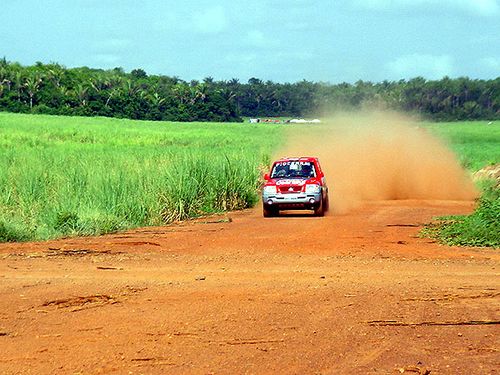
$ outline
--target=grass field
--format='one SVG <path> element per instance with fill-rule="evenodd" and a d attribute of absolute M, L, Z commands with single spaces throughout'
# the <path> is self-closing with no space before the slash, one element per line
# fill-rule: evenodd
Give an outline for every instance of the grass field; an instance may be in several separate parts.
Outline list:
<path fill-rule="evenodd" d="M 270 155 L 284 140 L 282 136 L 285 125 L 256 124 L 184 123 L 153 122 L 100 118 L 66 117 L 0 113 L 0 241 L 42 240 L 64 236 L 101 234 L 138 226 L 157 225 L 204 214 L 248 207 L 256 203 L 258 198 L 259 166 L 268 164 Z M 500 124 L 487 125 L 483 122 L 424 124 L 448 142 L 468 168 L 475 171 L 484 165 L 499 162 Z"/>
<path fill-rule="evenodd" d="M 40 116 L 0 113 L 0 241 L 40 240 L 63 236 L 99 234 L 137 226 L 156 225 L 202 214 L 248 207 L 257 202 L 258 166 L 269 162 L 269 152 L 279 138 L 280 126 L 204 123 L 168 123 L 96 118 Z"/>

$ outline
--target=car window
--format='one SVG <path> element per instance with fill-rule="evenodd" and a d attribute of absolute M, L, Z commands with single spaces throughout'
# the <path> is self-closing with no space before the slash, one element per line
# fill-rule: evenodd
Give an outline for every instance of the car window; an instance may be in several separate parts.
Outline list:
<path fill-rule="evenodd" d="M 278 162 L 274 164 L 273 169 L 271 174 L 271 178 L 309 178 L 316 177 L 316 171 L 314 163 L 305 161 L 286 161 L 284 162 Z"/>

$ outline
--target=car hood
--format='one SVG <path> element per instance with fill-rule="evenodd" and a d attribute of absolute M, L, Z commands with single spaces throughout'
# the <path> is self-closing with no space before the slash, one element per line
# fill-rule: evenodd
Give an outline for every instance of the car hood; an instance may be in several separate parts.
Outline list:
<path fill-rule="evenodd" d="M 272 179 L 268 181 L 264 186 L 276 186 L 277 192 L 285 194 L 290 193 L 294 193 L 305 192 L 305 184 L 320 184 L 320 180 L 313 178 L 281 178 L 277 179 Z"/>
<path fill-rule="evenodd" d="M 264 184 L 268 186 L 270 185 L 283 186 L 302 186 L 306 184 L 321 184 L 320 179 L 314 178 L 278 178 L 274 179 L 271 179 Z"/>

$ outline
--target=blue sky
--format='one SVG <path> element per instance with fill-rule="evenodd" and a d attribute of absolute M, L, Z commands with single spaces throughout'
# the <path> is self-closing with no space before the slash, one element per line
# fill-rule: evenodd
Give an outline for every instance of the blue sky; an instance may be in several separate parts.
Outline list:
<path fill-rule="evenodd" d="M 453 77 L 492 78 L 500 76 L 500 0 L 233 0 L 213 1 L 127 0 L 0 0 L 2 19 L 0 26 L 0 56 L 27 65 L 37 61 L 58 62 L 68 67 L 83 66 L 106 68 L 121 66 L 127 71 L 140 67 L 149 73 L 176 76 L 186 80 L 199 79 L 209 76 L 219 79 L 239 78 L 243 82 L 252 77 L 281 82 L 294 82 L 302 79 L 333 82 L 354 82 L 360 79 L 373 81 L 392 80 L 422 76 L 429 79 L 438 79 L 446 75 Z"/>

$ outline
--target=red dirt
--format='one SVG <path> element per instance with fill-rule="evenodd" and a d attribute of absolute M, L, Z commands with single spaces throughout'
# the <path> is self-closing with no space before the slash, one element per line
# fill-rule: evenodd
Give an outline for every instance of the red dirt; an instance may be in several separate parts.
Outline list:
<path fill-rule="evenodd" d="M 259 209 L 229 214 L 230 221 L 224 216 L 164 227 L 142 229 L 95 238 L 77 238 L 50 242 L 0 245 L 0 373 L 118 373 L 228 373 L 417 374 L 494 374 L 499 368 L 499 302 L 498 253 L 493 250 L 446 247 L 416 236 L 422 224 L 439 215 L 469 212 L 473 203 L 446 201 L 386 201 L 371 203 L 344 215 L 316 218 L 301 214 L 263 220 Z"/>

